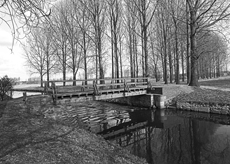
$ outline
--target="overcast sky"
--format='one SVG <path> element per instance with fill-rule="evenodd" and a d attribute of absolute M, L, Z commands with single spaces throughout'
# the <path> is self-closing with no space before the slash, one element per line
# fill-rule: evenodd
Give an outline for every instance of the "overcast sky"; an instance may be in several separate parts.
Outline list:
<path fill-rule="evenodd" d="M 29 75 L 26 70 L 25 64 L 25 60 L 23 56 L 23 51 L 21 47 L 20 48 L 19 43 L 16 43 L 13 48 L 13 52 L 11 52 L 12 44 L 12 36 L 10 31 L 4 24 L 0 24 L 0 77 L 4 77 L 2 76 L 7 75 L 10 77 L 20 77 L 21 80 L 25 80 L 28 79 Z"/>

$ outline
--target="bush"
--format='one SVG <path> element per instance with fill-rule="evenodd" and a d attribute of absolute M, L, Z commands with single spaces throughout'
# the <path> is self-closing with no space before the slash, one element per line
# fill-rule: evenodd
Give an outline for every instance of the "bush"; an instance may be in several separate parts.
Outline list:
<path fill-rule="evenodd" d="M 2 101 L 7 97 L 7 93 L 12 89 L 14 84 L 14 80 L 10 78 L 9 79 L 7 75 L 1 78 L 0 79 L 0 96 Z"/>

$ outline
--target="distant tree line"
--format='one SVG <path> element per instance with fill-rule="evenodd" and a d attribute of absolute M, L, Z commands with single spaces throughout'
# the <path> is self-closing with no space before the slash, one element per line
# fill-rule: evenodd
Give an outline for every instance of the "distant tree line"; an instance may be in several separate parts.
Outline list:
<path fill-rule="evenodd" d="M 221 33 L 223 29 L 221 23 L 228 20 L 230 3 L 228 0 L 188 0 L 184 1 L 176 0 L 138 0 L 134 1 L 126 0 L 61 0 L 52 5 L 49 18 L 44 21 L 40 24 L 40 28 L 32 28 L 24 47 L 27 63 L 30 70 L 40 75 L 41 81 L 45 80 L 50 81 L 50 74 L 61 73 L 64 81 L 67 77 L 67 73 L 72 73 L 72 80 L 76 80 L 79 70 L 83 70 L 85 79 L 92 77 L 99 79 L 104 79 L 106 74 L 110 73 L 112 78 L 117 78 L 124 77 L 123 71 L 129 69 L 129 77 L 148 76 L 154 77 L 158 82 L 162 77 L 166 84 L 174 82 L 178 84 L 182 81 L 186 81 L 190 86 L 198 86 L 198 78 L 206 78 L 219 77 L 224 69 L 225 71 L 228 60 L 228 47 L 226 39 Z M 74 81 L 72 85 L 77 85 Z"/>

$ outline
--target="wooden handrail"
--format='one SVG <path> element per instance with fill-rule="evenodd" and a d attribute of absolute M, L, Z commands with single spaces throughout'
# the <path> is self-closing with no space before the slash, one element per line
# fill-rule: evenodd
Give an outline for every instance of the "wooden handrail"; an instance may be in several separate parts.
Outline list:
<path fill-rule="evenodd" d="M 139 77 L 135 78 L 119 78 L 111 79 L 113 78 L 100 79 L 96 79 L 78 80 L 70 80 L 52 81 L 48 81 L 50 82 L 45 81 L 42 83 L 46 84 L 44 86 L 44 93 L 48 94 L 48 93 L 50 90 L 51 89 L 53 100 L 54 98 L 54 103 L 56 100 L 57 88 L 58 88 L 55 83 L 60 82 L 58 83 L 67 82 L 82 82 L 82 85 L 76 85 L 78 86 L 82 86 L 81 91 L 85 92 L 85 87 L 89 88 L 90 86 L 93 87 L 94 91 L 94 95 L 96 95 L 100 94 L 99 91 L 99 89 L 110 86 L 111 89 L 114 89 L 114 86 L 121 87 L 123 87 L 124 91 L 129 91 L 129 87 L 130 85 L 134 85 L 135 87 L 139 84 L 145 85 L 149 85 L 150 78 L 148 77 Z M 85 85 L 84 81 L 91 81 L 94 83 Z M 104 84 L 98 84 L 98 81 L 104 81 Z M 105 83 L 109 81 L 111 83 Z M 47 84 L 51 83 L 51 88 L 50 85 Z"/>
<path fill-rule="evenodd" d="M 90 81 L 94 82 L 92 81 L 104 81 L 102 80 L 106 81 L 110 81 L 108 80 L 113 81 L 124 80 L 128 81 L 126 80 L 148 80 L 151 78 L 147 77 L 143 77 L 129 78 L 130 77 L 126 78 L 125 77 L 123 78 L 112 78 L 98 79 L 90 79 L 84 80 L 86 79 L 72 80 L 55 80 L 49 81 L 49 83 L 56 82 L 54 83 L 58 82 L 62 83 L 63 82 L 79 82 Z M 42 83 L 47 83 L 47 81 L 43 81 Z"/>

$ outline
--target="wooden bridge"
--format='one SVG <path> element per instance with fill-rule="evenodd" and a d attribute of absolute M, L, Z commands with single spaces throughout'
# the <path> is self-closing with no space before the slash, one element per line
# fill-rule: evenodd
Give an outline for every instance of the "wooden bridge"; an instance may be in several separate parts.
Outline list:
<path fill-rule="evenodd" d="M 152 86 L 150 82 L 150 78 L 141 77 L 139 78 L 130 78 L 108 79 L 97 79 L 79 80 L 51 81 L 47 82 L 47 81 L 43 82 L 44 86 L 43 88 L 31 89 L 13 89 L 13 91 L 34 92 L 38 92 L 52 96 L 54 103 L 71 102 L 85 101 L 92 100 L 100 100 L 116 98 L 127 97 L 132 96 L 145 95 L 149 93 L 154 94 L 162 94 L 162 86 Z M 75 85 L 71 85 L 74 83 Z"/>

